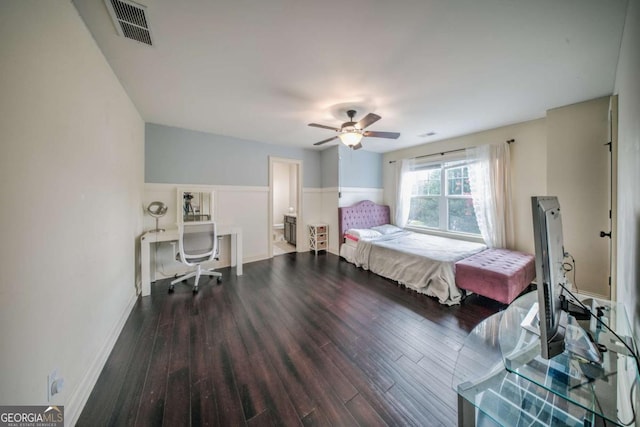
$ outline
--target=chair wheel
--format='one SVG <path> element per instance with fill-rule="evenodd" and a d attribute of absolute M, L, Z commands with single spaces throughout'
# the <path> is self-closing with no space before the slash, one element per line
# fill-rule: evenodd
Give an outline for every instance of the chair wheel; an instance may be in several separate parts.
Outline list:
<path fill-rule="evenodd" d="M 217 283 L 221 283 L 222 281 L 222 277 L 218 276 L 217 279 Z"/>
<path fill-rule="evenodd" d="M 198 293 L 198 288 L 193 288 L 193 293 L 194 295 Z"/>
<path fill-rule="evenodd" d="M 174 293 L 174 286 L 170 286 L 168 290 L 168 292 L 169 294 Z"/>

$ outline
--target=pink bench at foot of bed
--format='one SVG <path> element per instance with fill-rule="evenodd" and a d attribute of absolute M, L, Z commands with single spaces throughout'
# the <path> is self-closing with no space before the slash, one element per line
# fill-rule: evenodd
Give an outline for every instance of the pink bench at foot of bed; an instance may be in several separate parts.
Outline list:
<path fill-rule="evenodd" d="M 533 255 L 504 249 L 488 249 L 457 262 L 455 275 L 457 287 L 470 291 L 506 304 L 511 303 L 531 282 L 535 276 L 535 259 Z"/>

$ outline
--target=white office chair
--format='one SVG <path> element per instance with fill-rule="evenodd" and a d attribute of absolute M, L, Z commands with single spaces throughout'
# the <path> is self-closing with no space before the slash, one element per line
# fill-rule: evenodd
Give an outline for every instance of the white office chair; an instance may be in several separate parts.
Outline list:
<path fill-rule="evenodd" d="M 176 283 L 195 277 L 195 281 L 193 287 L 193 293 L 198 293 L 198 283 L 201 275 L 216 277 L 219 284 L 222 280 L 222 274 L 211 269 L 203 269 L 201 264 L 218 258 L 219 251 L 218 244 L 218 238 L 216 230 L 216 224 L 213 222 L 201 222 L 191 224 L 187 223 L 179 225 L 179 252 L 175 259 L 190 267 L 196 266 L 196 270 L 177 278 L 171 282 L 169 289 L 169 293 L 173 292 Z"/>

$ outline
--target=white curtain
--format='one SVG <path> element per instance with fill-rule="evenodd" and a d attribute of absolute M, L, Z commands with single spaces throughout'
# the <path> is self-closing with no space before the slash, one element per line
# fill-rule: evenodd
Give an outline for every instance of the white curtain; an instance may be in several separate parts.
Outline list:
<path fill-rule="evenodd" d="M 410 208 L 412 187 L 413 187 L 413 177 L 409 172 L 413 169 L 414 159 L 404 159 L 396 162 L 396 173 L 397 191 L 395 217 L 395 224 L 400 227 L 405 227 L 408 221 Z"/>
<path fill-rule="evenodd" d="M 469 176 L 474 208 L 481 234 L 486 244 L 491 248 L 505 248 L 511 243 L 513 236 L 510 172 L 510 158 L 509 145 L 505 143 L 497 145 L 485 145 L 467 149 L 466 153 L 469 164 Z"/>

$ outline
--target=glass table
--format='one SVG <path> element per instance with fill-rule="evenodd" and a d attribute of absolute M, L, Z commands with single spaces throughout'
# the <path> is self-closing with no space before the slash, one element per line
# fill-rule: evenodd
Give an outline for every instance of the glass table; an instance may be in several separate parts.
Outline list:
<path fill-rule="evenodd" d="M 635 361 L 623 344 L 594 319 L 582 325 L 572 318 L 567 329 L 572 334 L 584 333 L 582 328 L 589 330 L 596 342 L 606 347 L 600 364 L 589 363 L 567 351 L 549 360 L 540 357 L 540 345 L 538 335 L 521 326 L 531 307 L 538 299 L 535 291 L 513 302 L 505 311 L 495 314 L 481 323 L 470 333 L 459 353 L 454 372 L 453 387 L 458 393 L 459 425 L 464 426 L 539 426 L 558 425 L 581 426 L 604 425 L 623 425 L 632 420 L 634 415 L 631 406 L 631 389 L 638 376 Z M 625 340 L 632 335 L 623 306 L 606 301 L 592 300 L 588 303 L 602 314 L 601 319 Z M 633 408 L 638 407 L 637 398 Z"/>

